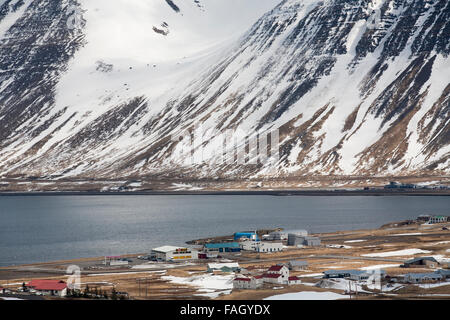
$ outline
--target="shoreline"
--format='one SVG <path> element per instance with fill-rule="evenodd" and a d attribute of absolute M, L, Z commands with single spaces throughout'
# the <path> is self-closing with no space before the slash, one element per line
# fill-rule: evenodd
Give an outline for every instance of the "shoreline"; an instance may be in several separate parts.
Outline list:
<path fill-rule="evenodd" d="M 170 196 L 190 195 L 215 196 L 259 196 L 263 195 L 274 196 L 450 196 L 450 190 L 446 189 L 442 190 L 398 190 L 400 189 L 392 190 L 381 189 L 365 190 L 342 190 L 338 189 L 330 190 L 323 189 L 313 190 L 295 190 L 286 189 L 282 190 L 239 190 L 203 191 L 199 190 L 191 191 L 187 190 L 179 191 L 168 191 L 161 190 L 155 191 L 151 190 L 145 191 L 125 191 L 121 192 L 113 191 L 107 191 L 103 192 L 97 191 L 32 191 L 28 192 L 18 191 L 1 191 L 0 196 L 90 196 L 128 196 L 132 195 L 149 196 L 159 196 L 163 195 Z"/>
<path fill-rule="evenodd" d="M 411 220 L 406 220 L 402 221 L 392 221 L 375 228 L 363 229 L 349 229 L 326 232 L 311 233 L 310 236 L 316 236 L 325 240 L 340 237 L 344 237 L 352 235 L 356 235 L 362 233 L 370 233 L 374 231 L 393 230 L 397 230 L 415 228 L 420 225 L 415 221 L 411 224 Z M 86 262 L 101 260 L 105 257 L 103 256 L 80 257 L 64 259 L 51 260 L 25 263 L 21 264 L 0 265 L 0 271 L 19 268 L 28 268 L 38 266 L 42 267 L 48 266 L 50 267 L 56 265 L 67 265 L 72 263 L 81 261 Z M 224 242 L 231 241 L 233 235 L 218 235 L 211 237 L 187 240 L 183 243 L 189 246 L 202 246 L 206 243 L 215 242 Z M 142 253 L 131 253 L 121 254 L 120 257 L 127 258 L 136 258 L 139 256 L 149 254 L 141 252 Z M 270 229 L 265 229 L 257 230 L 259 235 L 275 231 L 283 231 L 283 228 L 272 228 Z M 433 224 L 434 228 L 440 224 Z M 136 270 L 133 272 L 139 272 L 143 270 Z M 447 235 L 447 231 L 443 234 Z M 64 273 L 61 269 L 60 272 Z"/>
<path fill-rule="evenodd" d="M 448 230 L 450 222 L 423 227 L 420 222 L 404 224 L 400 221 L 369 229 L 347 230 L 313 234 L 321 238 L 323 244 L 313 247 L 286 247 L 282 252 L 262 253 L 243 251 L 239 253 L 224 253 L 221 258 L 186 262 L 151 262 L 138 259 L 137 254 L 121 255 L 133 260 L 130 265 L 123 267 L 106 267 L 102 265 L 103 257 L 97 257 L 52 261 L 4 267 L 0 267 L 0 285 L 15 292 L 23 283 L 35 279 L 50 279 L 59 280 L 71 276 L 65 272 L 68 266 L 76 265 L 80 268 L 81 284 L 107 291 L 113 286 L 117 291 L 126 292 L 131 300 L 176 300 L 180 299 L 197 300 L 260 300 L 281 294 L 333 292 L 341 295 L 345 299 L 345 288 L 339 279 L 334 282 L 323 281 L 323 273 L 328 270 L 371 270 L 383 268 L 392 277 L 400 280 L 405 273 L 434 272 L 426 266 L 418 268 L 405 269 L 401 266 L 405 261 L 421 256 L 431 256 L 440 257 L 442 269 L 450 258 L 448 252 L 450 237 Z M 207 263 L 223 263 L 231 261 L 239 264 L 246 274 L 258 275 L 277 263 L 285 264 L 295 260 L 306 260 L 309 266 L 303 270 L 292 270 L 291 274 L 301 279 L 301 283 L 294 285 L 264 283 L 263 288 L 248 290 L 231 289 L 228 283 L 236 274 L 225 271 L 209 271 Z M 362 299 L 414 299 L 423 294 L 431 294 L 430 298 L 439 299 L 450 296 L 450 281 L 429 288 L 403 282 L 391 284 L 391 289 L 387 289 L 385 294 L 373 289 L 366 288 L 358 297 Z M 143 279 L 145 283 L 145 296 L 142 292 Z M 44 299 L 61 299 L 49 296 Z M 225 238 L 230 236 L 217 236 L 216 238 Z M 365 285 L 358 282 L 359 287 Z"/>

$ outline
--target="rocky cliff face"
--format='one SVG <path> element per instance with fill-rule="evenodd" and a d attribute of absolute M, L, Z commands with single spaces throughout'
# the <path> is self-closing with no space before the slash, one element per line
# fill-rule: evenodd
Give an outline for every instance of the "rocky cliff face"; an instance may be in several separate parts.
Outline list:
<path fill-rule="evenodd" d="M 141 49 L 141 38 L 153 43 L 137 57 L 138 49 L 108 55 L 100 53 L 105 46 L 95 41 L 101 27 L 92 22 L 101 10 L 81 1 L 25 1 L 5 0 L 0 7 L 0 173 L 7 178 L 16 176 L 106 178 L 136 177 L 229 178 L 308 176 L 313 175 L 403 176 L 448 175 L 450 162 L 450 89 L 449 76 L 450 2 L 443 0 L 381 0 L 339 1 L 285 0 L 266 13 L 238 40 L 230 41 L 230 35 L 222 34 L 209 42 L 199 40 L 204 28 L 188 28 L 195 19 L 210 14 L 214 21 L 214 9 L 244 12 L 231 1 L 215 8 L 211 1 L 162 1 L 148 6 L 154 17 L 142 35 L 133 34 Z M 252 159 L 266 144 L 270 150 L 279 150 L 279 156 L 266 161 Z M 67 28 L 68 6 L 80 14 L 78 29 Z M 200 51 L 175 46 L 187 40 L 203 45 Z M 278 1 L 263 1 L 268 9 Z M 243 152 L 234 153 L 235 145 Z"/>

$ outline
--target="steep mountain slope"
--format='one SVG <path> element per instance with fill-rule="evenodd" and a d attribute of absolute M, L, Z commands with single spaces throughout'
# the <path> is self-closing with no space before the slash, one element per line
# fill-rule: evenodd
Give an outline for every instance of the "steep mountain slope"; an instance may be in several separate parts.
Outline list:
<path fill-rule="evenodd" d="M 0 11 L 0 174 L 9 177 L 19 176 L 104 178 L 143 177 L 149 176 L 195 178 L 231 177 L 236 178 L 323 175 L 414 175 L 435 174 L 448 175 L 450 162 L 450 89 L 449 76 L 450 2 L 443 0 L 382 0 L 340 1 L 284 0 L 275 7 L 278 1 L 164 1 L 116 1 L 108 8 L 109 1 L 65 1 L 61 2 L 4 0 Z M 240 159 L 253 156 L 257 145 L 246 145 L 246 136 L 251 137 L 279 129 L 280 156 L 269 161 L 241 163 Z M 222 148 L 224 137 L 234 140 L 249 153 L 245 156 L 234 154 L 223 162 L 222 154 L 233 149 L 233 145 Z M 87 10 L 76 19 L 78 26 L 73 30 L 67 28 L 67 6 Z M 272 6 L 237 43 L 234 39 L 245 31 L 247 24 Z M 202 161 L 191 163 L 192 157 L 199 153 Z"/>

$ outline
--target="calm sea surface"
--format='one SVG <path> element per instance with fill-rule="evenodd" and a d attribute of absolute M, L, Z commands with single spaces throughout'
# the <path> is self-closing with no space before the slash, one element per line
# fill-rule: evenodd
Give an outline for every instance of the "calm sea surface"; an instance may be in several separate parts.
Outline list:
<path fill-rule="evenodd" d="M 288 229 L 306 229 L 312 232 L 327 232 L 356 229 L 375 228 L 389 222 L 413 218 L 425 213 L 438 214 L 449 214 L 450 198 L 443 196 L 422 197 L 392 196 L 385 197 L 343 196 L 320 197 L 316 196 L 257 196 L 253 195 L 225 196 L 139 196 L 120 195 L 116 196 L 0 196 L 0 266 L 12 265 L 66 259 L 149 252 L 151 248 L 163 245 L 183 245 L 185 241 L 211 236 L 231 234 L 238 231 L 262 228 L 282 227 Z"/>

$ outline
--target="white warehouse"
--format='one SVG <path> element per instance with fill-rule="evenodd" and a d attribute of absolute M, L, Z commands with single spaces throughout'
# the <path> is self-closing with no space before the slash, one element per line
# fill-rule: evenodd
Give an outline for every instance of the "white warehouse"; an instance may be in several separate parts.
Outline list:
<path fill-rule="evenodd" d="M 171 246 L 164 246 L 152 249 L 151 256 L 152 256 L 159 260 L 168 261 L 194 260 L 198 259 L 198 251 L 194 249 L 186 248 Z"/>

